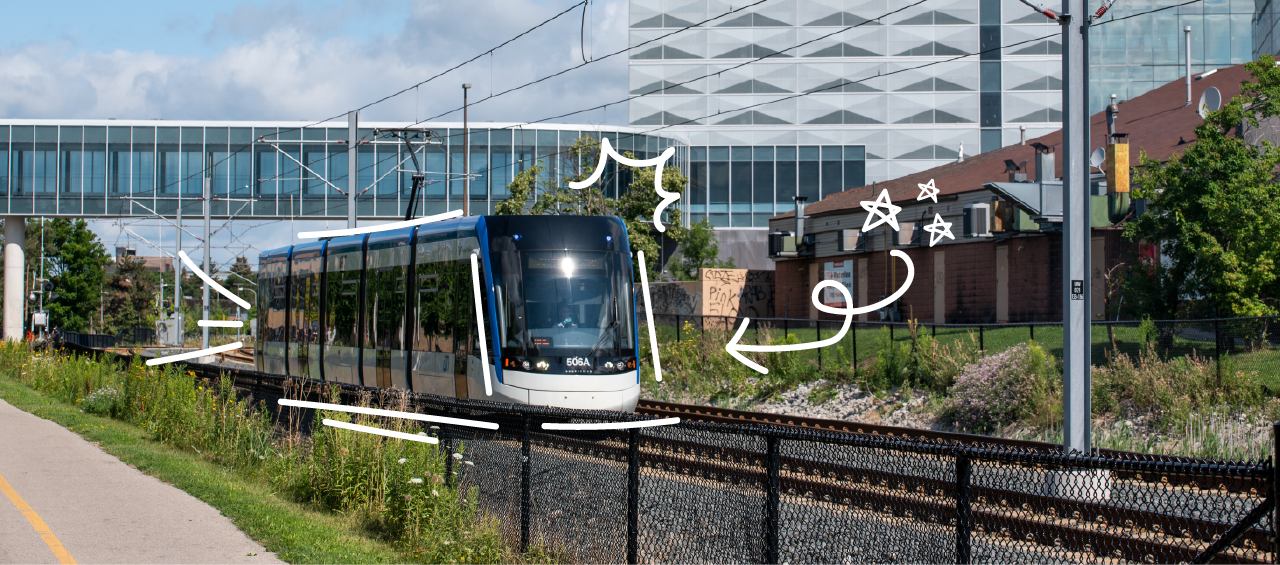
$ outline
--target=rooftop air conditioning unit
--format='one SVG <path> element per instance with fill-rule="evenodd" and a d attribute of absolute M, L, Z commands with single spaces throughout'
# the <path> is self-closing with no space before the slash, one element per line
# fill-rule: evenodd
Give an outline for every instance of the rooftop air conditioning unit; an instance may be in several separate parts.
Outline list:
<path fill-rule="evenodd" d="M 770 257 L 793 257 L 797 256 L 796 239 L 790 232 L 782 231 L 770 233 L 768 237 L 768 253 Z"/>
<path fill-rule="evenodd" d="M 982 203 L 965 206 L 963 210 L 963 228 L 965 237 L 989 237 L 992 235 L 990 229 L 990 221 L 991 217 L 989 204 Z"/>
<path fill-rule="evenodd" d="M 844 252 L 851 252 L 866 251 L 869 236 L 856 229 L 845 229 L 839 231 L 839 251 Z"/>

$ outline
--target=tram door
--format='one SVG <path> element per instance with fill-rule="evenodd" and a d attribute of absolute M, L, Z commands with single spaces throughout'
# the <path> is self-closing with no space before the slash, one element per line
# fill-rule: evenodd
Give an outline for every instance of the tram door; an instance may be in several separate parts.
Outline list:
<path fill-rule="evenodd" d="M 472 359 L 473 342 L 471 335 L 475 333 L 474 294 L 471 271 L 471 257 L 473 253 L 479 253 L 477 237 L 475 231 L 460 231 L 455 266 L 455 301 L 454 331 L 455 359 L 454 367 L 455 395 L 459 398 L 470 398 L 470 390 L 468 379 L 469 369 L 478 369 L 477 361 Z"/>

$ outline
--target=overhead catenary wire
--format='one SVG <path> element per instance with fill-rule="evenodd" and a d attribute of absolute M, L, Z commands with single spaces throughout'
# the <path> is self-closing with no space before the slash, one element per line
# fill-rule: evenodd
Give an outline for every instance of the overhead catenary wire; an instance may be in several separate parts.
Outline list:
<path fill-rule="evenodd" d="M 524 125 L 536 124 L 606 108 L 612 105 L 620 104 L 634 99 L 657 94 L 672 87 L 683 85 L 766 59 L 783 55 L 787 52 L 873 22 L 925 3 L 930 0 L 920 0 L 856 24 L 844 27 L 832 32 L 773 53 L 761 56 L 714 73 L 710 73 L 656 90 L 626 97 L 618 100 L 533 121 L 523 122 L 513 125 L 495 129 L 499 130 L 520 128 Z M 607 55 L 599 59 L 593 59 L 592 62 L 599 61 L 625 51 L 630 51 L 666 37 L 732 14 L 736 12 L 762 3 L 769 0 L 761 0 L 756 2 L 702 21 L 656 38 Z M 494 95 L 471 104 L 474 105 L 487 99 L 520 89 L 575 69 L 583 65 L 577 65 L 561 72 Z M 417 122 L 413 126 L 419 125 L 461 109 L 457 109 Z M 523 160 L 502 167 L 486 169 L 490 171 L 520 164 Z M 457 134 L 438 137 L 445 140 L 462 135 Z M 550 155 L 558 155 L 562 152 Z"/>
<path fill-rule="evenodd" d="M 590 64 L 605 60 L 620 54 L 625 53 L 690 29 L 702 26 L 708 23 L 769 1 L 771 0 L 757 0 L 757 1 L 690 25 L 683 27 L 662 35 L 613 52 L 592 60 L 525 83 L 471 103 L 467 106 L 474 106 L 490 99 L 500 97 L 507 94 L 521 90 L 562 75 Z M 464 109 L 462 106 L 419 121 L 413 125 L 429 122 Z"/>
<path fill-rule="evenodd" d="M 417 88 L 445 75 L 501 48 L 569 13 L 579 6 L 585 4 L 587 0 L 583 1 L 571 6 L 566 9 L 494 47 L 448 69 L 406 88 L 359 107 L 354 110 L 358 112 Z M 169 184 L 161 185 L 149 192 L 158 193 L 167 188 L 180 185 L 181 183 L 198 177 L 202 177 L 218 165 L 229 160 L 232 156 L 242 153 L 245 149 L 254 146 L 252 142 L 240 146 L 234 151 L 229 151 L 225 157 L 213 163 L 208 164 L 201 170 Z M 280 134 L 304 129 L 345 117 L 350 111 L 345 111 L 340 114 L 301 126 L 283 129 L 276 132 L 277 139 Z"/>

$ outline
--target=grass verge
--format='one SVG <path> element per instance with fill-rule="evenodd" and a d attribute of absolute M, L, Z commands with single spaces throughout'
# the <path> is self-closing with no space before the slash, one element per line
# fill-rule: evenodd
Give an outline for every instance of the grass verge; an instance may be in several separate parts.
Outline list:
<path fill-rule="evenodd" d="M 188 452 L 151 440 L 146 432 L 136 426 L 110 418 L 82 413 L 78 408 L 7 378 L 0 378 L 0 397 L 17 408 L 56 423 L 95 443 L 106 452 L 150 475 L 175 486 L 219 510 L 241 530 L 285 561 L 292 563 L 392 563 L 414 560 L 387 543 L 366 537 L 339 516 L 309 508 L 304 505 L 277 497 L 270 487 Z"/>

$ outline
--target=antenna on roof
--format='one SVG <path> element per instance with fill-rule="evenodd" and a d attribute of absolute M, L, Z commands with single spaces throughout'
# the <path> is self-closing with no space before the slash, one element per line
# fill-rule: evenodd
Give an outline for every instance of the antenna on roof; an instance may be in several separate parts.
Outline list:
<path fill-rule="evenodd" d="M 1105 152 L 1103 148 L 1099 147 L 1092 152 L 1090 158 L 1090 165 L 1102 172 L 1102 168 L 1101 167 L 1105 160 Z"/>

